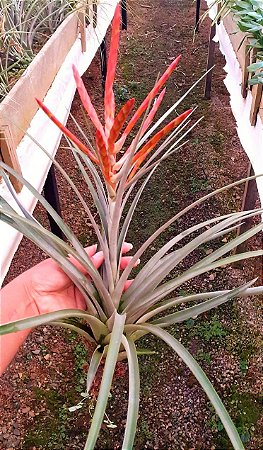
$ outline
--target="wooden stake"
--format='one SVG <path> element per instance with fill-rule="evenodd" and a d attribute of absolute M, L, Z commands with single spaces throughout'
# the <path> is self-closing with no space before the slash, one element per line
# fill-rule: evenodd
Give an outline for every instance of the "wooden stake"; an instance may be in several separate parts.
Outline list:
<path fill-rule="evenodd" d="M 213 39 L 215 37 L 216 31 L 216 24 L 213 24 L 211 27 L 209 39 L 209 47 L 208 52 L 207 65 L 206 70 L 207 70 L 211 69 L 214 64 L 215 56 L 215 43 Z M 205 86 L 204 95 L 206 99 L 210 99 L 211 97 L 212 77 L 212 70 L 211 70 L 207 73 L 205 81 Z"/>
<path fill-rule="evenodd" d="M 242 206 L 241 210 L 244 211 L 253 210 L 255 206 L 258 194 L 256 182 L 257 180 L 253 179 L 246 182 L 243 196 Z M 237 232 L 237 236 L 241 235 L 249 229 L 253 220 L 253 217 L 245 220 L 239 227 Z M 246 242 L 242 243 L 235 248 L 234 253 L 235 254 L 243 253 L 246 249 Z M 249 164 L 247 176 L 249 177 L 254 175 L 254 171 L 250 162 Z M 240 263 L 236 264 L 240 266 Z"/>
<path fill-rule="evenodd" d="M 86 52 L 86 0 L 84 0 L 78 4 L 78 20 L 79 28 L 81 43 L 81 49 L 83 53 Z"/>
<path fill-rule="evenodd" d="M 7 126 L 0 129 L 0 150 L 1 160 L 6 164 L 13 168 L 17 173 L 21 175 L 21 170 L 19 162 L 16 153 L 14 145 L 10 131 Z M 16 192 L 19 193 L 23 186 L 14 176 L 10 175 L 10 180 Z"/>
<path fill-rule="evenodd" d="M 241 89 L 242 97 L 245 98 L 247 97 L 248 80 L 249 74 L 247 68 L 250 63 L 250 49 L 248 45 L 245 46 L 245 51 L 244 64 L 242 72 L 242 82 Z"/>
<path fill-rule="evenodd" d="M 256 84 L 258 85 L 254 85 L 252 89 L 252 102 L 250 114 L 250 122 L 252 126 L 255 126 L 256 124 L 258 111 L 259 111 L 262 96 L 263 88 L 262 90 L 263 86 L 262 84 Z"/>

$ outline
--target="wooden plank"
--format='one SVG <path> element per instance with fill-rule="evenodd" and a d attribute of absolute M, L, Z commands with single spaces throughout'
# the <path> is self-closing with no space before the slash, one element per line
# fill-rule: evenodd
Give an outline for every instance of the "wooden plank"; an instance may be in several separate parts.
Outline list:
<path fill-rule="evenodd" d="M 257 84 L 252 87 L 252 102 L 250 114 L 250 122 L 252 126 L 255 126 L 257 121 L 257 116 L 259 111 L 260 105 L 262 99 L 262 95 L 263 89 L 262 91 L 263 85 L 261 84 Z"/>
<path fill-rule="evenodd" d="M 224 26 L 229 36 L 232 46 L 234 50 L 243 74 L 242 85 L 242 94 L 244 98 L 247 94 L 247 90 L 245 90 L 245 84 L 249 79 L 250 75 L 246 73 L 246 69 L 249 63 L 250 64 L 256 61 L 256 50 L 249 51 L 249 58 L 248 60 L 247 45 L 249 44 L 249 40 L 244 33 L 239 30 L 236 23 L 233 19 L 233 15 L 229 14 L 223 19 Z M 251 125 L 255 126 L 258 114 L 263 122 L 263 104 L 262 85 L 256 85 L 250 87 L 252 94 L 253 99 L 250 117 Z"/>
<path fill-rule="evenodd" d="M 247 211 L 255 209 L 256 202 L 258 195 L 256 180 L 252 179 L 253 180 L 248 180 L 245 184 L 244 194 L 243 195 L 242 206 L 241 211 Z M 245 220 L 239 227 L 237 233 L 237 237 L 245 232 L 250 228 L 253 221 L 253 217 Z M 243 242 L 243 243 L 236 247 L 233 254 L 238 254 L 246 251 L 247 242 Z M 254 171 L 250 162 L 249 164 L 247 176 L 249 177 L 254 175 Z"/>
<path fill-rule="evenodd" d="M 69 50 L 75 41 L 77 36 L 77 31 L 78 20 L 76 14 L 71 14 L 60 26 L 53 35 L 36 56 L 23 75 L 18 81 L 0 105 L 0 129 L 8 128 L 12 138 L 12 152 L 14 152 L 24 135 L 25 130 L 27 130 L 38 108 L 35 97 L 44 98 L 62 64 Z"/>
<path fill-rule="evenodd" d="M 229 36 L 230 41 L 235 52 L 241 68 L 245 66 L 246 53 L 247 39 L 244 33 L 239 30 L 236 23 L 233 19 L 233 15 L 229 14 L 223 19 L 223 23 L 226 30 Z"/>
<path fill-rule="evenodd" d="M 80 35 L 81 44 L 81 48 L 83 53 L 86 52 L 86 11 L 87 1 L 84 0 L 80 2 L 78 6 L 78 23 Z"/>
<path fill-rule="evenodd" d="M 17 172 L 21 175 L 21 169 L 17 157 L 16 152 L 14 149 L 14 145 L 12 140 L 12 136 L 8 127 L 2 127 L 0 130 L 0 152 L 2 161 L 11 167 Z M 22 185 L 16 178 L 10 175 L 10 179 L 17 193 L 21 191 Z"/>

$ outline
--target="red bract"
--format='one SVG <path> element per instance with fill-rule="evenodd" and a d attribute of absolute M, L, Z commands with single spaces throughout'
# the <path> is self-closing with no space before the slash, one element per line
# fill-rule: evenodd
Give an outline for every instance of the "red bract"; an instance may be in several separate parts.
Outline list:
<path fill-rule="evenodd" d="M 92 151 L 89 149 L 75 136 L 57 120 L 51 112 L 38 99 L 38 104 L 51 119 L 79 149 L 86 153 L 93 162 L 99 165 L 107 185 L 110 189 L 111 193 L 116 191 L 120 176 L 118 173 L 132 150 L 135 154 L 130 160 L 130 168 L 126 181 L 130 181 L 143 162 L 158 143 L 163 138 L 186 118 L 190 114 L 192 110 L 188 110 L 172 121 L 156 134 L 140 149 L 135 140 L 143 137 L 153 120 L 163 99 L 165 92 L 165 88 L 154 102 L 154 99 L 158 93 L 179 63 L 180 55 L 175 59 L 160 78 L 129 121 L 120 138 L 120 134 L 134 106 L 135 100 L 132 98 L 124 105 L 115 117 L 115 101 L 113 87 L 116 69 L 119 44 L 120 26 L 121 17 L 120 8 L 118 4 L 112 24 L 112 30 L 106 81 L 105 85 L 104 108 L 104 115 L 105 125 L 103 126 L 97 114 L 82 80 L 75 66 L 73 66 L 73 74 L 75 79 L 78 92 L 83 106 L 96 129 L 96 150 Z M 117 155 L 123 147 L 128 136 L 147 109 L 153 100 L 154 104 L 145 118 L 139 133 L 119 160 L 116 160 Z"/>

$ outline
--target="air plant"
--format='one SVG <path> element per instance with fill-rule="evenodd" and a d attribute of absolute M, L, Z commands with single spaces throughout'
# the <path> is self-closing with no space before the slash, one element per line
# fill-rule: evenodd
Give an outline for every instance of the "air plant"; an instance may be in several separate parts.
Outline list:
<path fill-rule="evenodd" d="M 197 124 L 189 125 L 192 109 L 175 117 L 159 131 L 154 132 L 177 107 L 187 93 L 153 124 L 154 119 L 165 93 L 163 86 L 178 64 L 181 57 L 176 58 L 160 78 L 133 115 L 134 99 L 128 100 L 116 115 L 113 85 L 116 69 L 119 40 L 120 10 L 118 6 L 113 21 L 104 102 L 105 110 L 103 127 L 75 66 L 73 71 L 82 104 L 95 127 L 96 147 L 92 146 L 87 137 L 76 122 L 78 128 L 83 137 L 83 142 L 60 123 L 48 108 L 39 99 L 37 103 L 65 135 L 95 204 L 100 222 L 96 222 L 95 218 L 78 189 L 62 167 L 52 158 L 53 162 L 73 189 L 86 212 L 105 258 L 102 269 L 97 270 L 74 233 L 46 201 L 23 177 L 1 162 L 1 167 L 21 181 L 35 195 L 62 230 L 68 242 L 63 241 L 41 226 L 22 206 L 16 196 L 4 171 L 0 170 L 22 213 L 18 214 L 4 199 L 0 198 L 1 211 L 0 218 L 24 234 L 56 261 L 82 293 L 87 305 L 86 311 L 74 310 L 63 310 L 2 325 L 0 329 L 1 334 L 9 333 L 47 323 L 72 329 L 81 334 L 95 349 L 89 364 L 86 392 L 87 398 L 101 361 L 105 361 L 98 397 L 85 448 L 89 450 L 94 448 L 102 425 L 117 361 L 127 359 L 129 370 L 129 394 L 127 418 L 122 449 L 133 449 L 139 406 L 140 377 L 136 343 L 144 335 L 150 333 L 161 339 L 174 350 L 190 369 L 204 390 L 221 420 L 235 449 L 242 450 L 243 446 L 237 431 L 219 396 L 201 368 L 185 347 L 164 329 L 169 326 L 193 318 L 238 296 L 254 295 L 263 292 L 263 287 L 251 287 L 255 280 L 231 290 L 198 293 L 181 296 L 177 291 L 184 283 L 211 270 L 248 258 L 256 257 L 263 254 L 262 250 L 252 251 L 237 255 L 228 255 L 235 247 L 260 231 L 263 227 L 261 223 L 225 244 L 193 265 L 184 272 L 177 272 L 174 278 L 167 281 L 167 276 L 190 254 L 202 244 L 225 235 L 236 228 L 241 221 L 262 212 L 262 210 L 236 212 L 197 223 L 177 234 L 158 250 L 143 266 L 132 282 L 128 280 L 135 263 L 161 234 L 185 214 L 211 197 L 246 180 L 241 180 L 207 194 L 177 213 L 150 236 L 135 253 L 126 268 L 121 272 L 120 267 L 121 251 L 137 204 L 147 183 L 160 164 L 177 151 L 186 135 Z M 68 256 L 73 256 L 88 272 L 90 281 L 69 261 Z M 128 140 L 130 134 L 141 118 L 139 130 Z"/>

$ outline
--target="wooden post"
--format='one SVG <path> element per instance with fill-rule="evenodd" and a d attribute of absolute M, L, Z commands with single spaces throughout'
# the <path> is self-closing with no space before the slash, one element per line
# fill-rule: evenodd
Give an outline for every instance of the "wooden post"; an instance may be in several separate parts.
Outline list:
<path fill-rule="evenodd" d="M 47 176 L 43 189 L 45 198 L 58 214 L 61 216 L 61 211 L 58 191 L 55 173 L 54 167 L 52 164 L 51 166 Z M 62 239 L 63 239 L 64 236 L 62 231 L 52 217 L 48 214 L 48 217 L 50 225 L 51 231 L 58 237 Z"/>
<path fill-rule="evenodd" d="M 196 11 L 195 22 L 195 26 L 194 31 L 197 33 L 199 30 L 200 12 L 200 8 L 201 0 L 196 0 Z"/>
<path fill-rule="evenodd" d="M 0 129 L 0 150 L 1 160 L 6 164 L 12 168 L 21 175 L 21 170 L 20 166 L 13 143 L 12 136 L 8 127 L 4 127 Z M 10 180 L 16 192 L 19 193 L 23 186 L 14 176 L 10 175 Z"/>
<path fill-rule="evenodd" d="M 212 77 L 212 68 L 214 64 L 215 56 L 215 43 L 213 39 L 215 37 L 216 31 L 216 24 L 213 24 L 211 27 L 209 39 L 209 45 L 208 52 L 207 65 L 206 70 L 211 69 L 211 70 L 207 73 L 205 80 L 205 86 L 204 95 L 206 99 L 210 99 L 211 97 Z"/>
<path fill-rule="evenodd" d="M 263 89 L 263 85 L 261 84 L 256 84 L 258 85 L 254 85 L 252 89 L 252 102 L 250 114 L 250 122 L 252 126 L 255 126 L 256 125 L 257 117 L 260 106 L 262 95 Z"/>
<path fill-rule="evenodd" d="M 86 0 L 81 0 L 83 1 L 79 3 L 78 8 L 78 23 L 80 35 L 81 43 L 81 49 L 83 53 L 86 52 L 86 2 L 87 4 Z"/>
<path fill-rule="evenodd" d="M 244 211 L 253 210 L 255 206 L 258 194 L 256 182 L 257 180 L 254 179 L 246 181 L 245 186 L 243 197 L 242 206 L 241 210 Z M 253 217 L 245 220 L 239 227 L 237 232 L 237 236 L 241 235 L 249 229 L 253 220 Z M 241 253 L 246 250 L 246 242 L 244 242 L 237 246 L 234 251 L 235 254 Z M 249 164 L 247 176 L 249 177 L 254 175 L 254 171 L 250 162 Z"/>
<path fill-rule="evenodd" d="M 104 38 L 101 43 L 100 48 L 100 56 L 101 66 L 102 80 L 102 84 L 103 96 L 104 98 L 105 86 L 107 71 L 107 60 L 106 43 L 105 38 Z"/>
<path fill-rule="evenodd" d="M 242 72 L 242 82 L 241 89 L 242 97 L 245 98 L 247 97 L 247 93 L 248 83 L 249 73 L 247 69 L 250 63 L 250 50 L 249 45 L 246 45 L 244 49 L 245 53 L 244 62 L 244 66 Z"/>
<path fill-rule="evenodd" d="M 127 30 L 127 4 L 126 0 L 121 0 L 121 10 L 122 26 L 122 30 Z"/>

